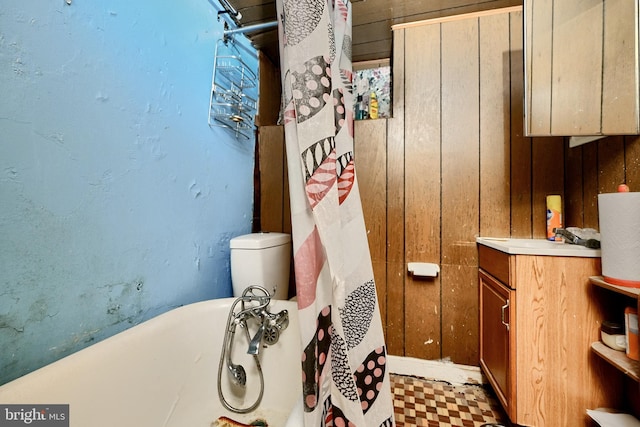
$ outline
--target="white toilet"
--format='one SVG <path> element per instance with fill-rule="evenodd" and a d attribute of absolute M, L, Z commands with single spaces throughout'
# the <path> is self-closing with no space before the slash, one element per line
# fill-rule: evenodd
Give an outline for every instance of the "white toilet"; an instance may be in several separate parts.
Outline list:
<path fill-rule="evenodd" d="M 281 299 L 286 300 L 288 296 L 291 252 L 291 235 L 283 233 L 268 232 L 248 234 L 236 237 L 230 240 L 231 275 L 233 292 L 235 297 L 239 297 L 249 285 L 260 285 L 266 288 L 274 299 Z"/>

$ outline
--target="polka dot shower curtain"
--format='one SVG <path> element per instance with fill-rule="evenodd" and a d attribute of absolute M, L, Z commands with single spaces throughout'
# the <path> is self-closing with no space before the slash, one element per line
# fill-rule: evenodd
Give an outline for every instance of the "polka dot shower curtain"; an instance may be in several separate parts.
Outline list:
<path fill-rule="evenodd" d="M 351 50 L 351 3 L 347 0 L 277 0 L 283 89 L 283 115 L 289 176 L 297 296 L 303 352 L 301 358 L 305 426 L 352 426 L 363 427 L 394 426 L 393 407 L 384 340 L 366 232 L 355 171 L 353 149 L 353 104 Z"/>

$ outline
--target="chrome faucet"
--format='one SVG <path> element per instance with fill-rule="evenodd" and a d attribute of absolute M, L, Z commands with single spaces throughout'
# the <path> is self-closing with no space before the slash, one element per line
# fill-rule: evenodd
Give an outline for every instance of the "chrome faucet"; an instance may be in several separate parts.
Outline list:
<path fill-rule="evenodd" d="M 266 326 L 269 322 L 269 317 L 265 316 L 262 323 L 254 336 L 250 341 L 247 353 L 253 355 L 258 355 L 264 339 Z"/>
<path fill-rule="evenodd" d="M 593 249 L 600 249 L 601 245 L 599 240 L 595 239 L 583 239 L 579 237 L 575 234 L 565 229 L 561 228 L 555 228 L 554 230 L 555 236 L 560 236 L 566 239 L 570 243 L 587 247 Z"/>
<path fill-rule="evenodd" d="M 223 406 L 232 412 L 241 413 L 251 412 L 260 404 L 264 390 L 264 379 L 258 355 L 262 345 L 274 345 L 279 339 L 280 333 L 287 328 L 289 321 L 287 310 L 283 310 L 278 313 L 271 313 L 268 309 L 271 299 L 269 292 L 262 286 L 252 285 L 245 290 L 242 295 L 233 302 L 227 318 L 227 325 L 220 357 L 218 372 L 218 393 Z M 245 388 L 247 384 L 247 373 L 244 367 L 232 362 L 231 356 L 235 334 L 238 325 L 243 331 L 249 341 L 248 354 L 252 355 L 257 369 L 260 381 L 260 391 L 255 403 L 245 408 L 237 408 L 231 405 L 223 395 L 222 384 L 222 373 L 226 364 L 231 383 L 238 387 Z M 251 338 L 248 324 L 258 322 L 259 326 L 255 335 Z M 237 306 L 241 308 L 236 311 Z"/>
<path fill-rule="evenodd" d="M 288 310 L 283 310 L 278 313 L 272 313 L 265 309 L 260 312 L 260 316 L 262 322 L 253 338 L 251 339 L 247 353 L 250 354 L 255 355 L 259 354 L 260 348 L 263 347 L 263 344 L 270 345 L 277 343 L 281 332 L 286 329 L 289 323 Z"/>

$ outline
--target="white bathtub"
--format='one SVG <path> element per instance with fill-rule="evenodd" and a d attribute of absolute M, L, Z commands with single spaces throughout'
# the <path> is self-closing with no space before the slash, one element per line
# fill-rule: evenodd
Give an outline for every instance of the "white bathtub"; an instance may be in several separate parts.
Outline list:
<path fill-rule="evenodd" d="M 256 419 L 265 419 L 270 426 L 284 426 L 294 405 L 301 395 L 300 346 L 296 302 L 273 300 L 269 308 L 274 313 L 284 309 L 289 311 L 289 325 L 275 345 L 260 349 L 260 359 L 264 375 L 265 389 L 261 404 L 255 411 L 242 415 L 225 410 L 220 401 L 217 389 L 218 367 L 228 313 L 234 300 L 230 298 L 206 301 L 178 308 L 150 320 L 13 381 L 0 387 L 0 404 L 69 404 L 70 427 L 165 427 L 209 427 L 222 415 L 247 424 Z M 243 365 L 247 372 L 246 396 L 236 392 L 240 388 L 232 385 L 226 372 L 222 376 L 223 393 L 233 406 L 248 407 L 254 402 L 259 390 L 259 378 L 252 357 L 246 354 L 248 343 L 239 329 L 235 335 L 232 359 L 233 363 Z"/>

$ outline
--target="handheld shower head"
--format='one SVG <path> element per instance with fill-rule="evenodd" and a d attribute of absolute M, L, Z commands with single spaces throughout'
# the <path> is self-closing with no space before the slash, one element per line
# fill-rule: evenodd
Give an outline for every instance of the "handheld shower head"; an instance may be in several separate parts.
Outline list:
<path fill-rule="evenodd" d="M 243 366 L 239 365 L 233 364 L 229 358 L 227 361 L 228 369 L 231 376 L 231 379 L 234 384 L 242 387 L 246 387 L 246 378 L 247 380 L 246 372 Z"/>
<path fill-rule="evenodd" d="M 233 338 L 235 334 L 236 327 L 236 323 L 230 318 L 227 325 L 227 329 L 225 337 L 225 343 L 226 351 L 222 350 L 226 353 L 226 361 L 229 374 L 230 374 L 232 383 L 239 386 L 244 387 L 246 386 L 246 381 L 247 377 L 246 372 L 243 366 L 232 363 L 231 357 L 233 346 Z"/>

